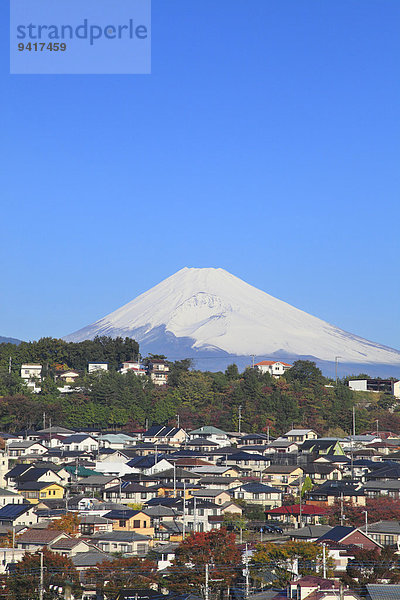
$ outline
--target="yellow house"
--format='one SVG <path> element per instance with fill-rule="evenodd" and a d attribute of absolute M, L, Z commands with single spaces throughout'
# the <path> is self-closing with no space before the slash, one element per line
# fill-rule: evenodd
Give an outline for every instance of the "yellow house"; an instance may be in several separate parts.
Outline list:
<path fill-rule="evenodd" d="M 151 525 L 151 517 L 139 510 L 126 509 L 115 509 L 117 510 L 112 510 L 104 515 L 104 518 L 112 521 L 113 530 L 118 531 L 128 531 L 149 536 L 154 536 L 154 529 Z"/>
<path fill-rule="evenodd" d="M 19 493 L 27 499 L 30 503 L 35 504 L 39 503 L 39 501 L 51 499 L 62 499 L 64 496 L 64 487 L 57 483 L 51 482 L 26 482 L 18 486 Z"/>
<path fill-rule="evenodd" d="M 182 498 L 185 493 L 185 499 L 189 499 L 192 498 L 192 490 L 199 490 L 199 485 L 193 484 L 186 484 L 185 489 L 182 483 L 177 483 L 175 487 L 175 494 L 173 484 L 167 483 L 163 484 L 160 484 L 158 488 L 158 497 L 173 497 Z"/>
<path fill-rule="evenodd" d="M 273 487 L 281 489 L 285 492 L 289 491 L 291 485 L 303 475 L 303 469 L 297 466 L 283 465 L 271 465 L 263 471 L 263 482 L 266 482 Z"/>

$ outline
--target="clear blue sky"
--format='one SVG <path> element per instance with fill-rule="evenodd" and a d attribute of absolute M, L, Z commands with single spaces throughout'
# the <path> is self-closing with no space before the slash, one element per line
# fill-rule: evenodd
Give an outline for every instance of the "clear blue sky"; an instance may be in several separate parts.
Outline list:
<path fill-rule="evenodd" d="M 27 339 L 65 335 L 110 312 L 184 266 L 220 266 L 278 298 L 362 336 L 400 349 L 399 221 L 400 105 L 400 0 L 177 0 L 152 0 L 152 76 L 15 76 L 8 75 L 8 10 L 4 1 L 0 6 L 1 37 L 1 218 L 0 259 L 1 263 L 0 334 Z"/>

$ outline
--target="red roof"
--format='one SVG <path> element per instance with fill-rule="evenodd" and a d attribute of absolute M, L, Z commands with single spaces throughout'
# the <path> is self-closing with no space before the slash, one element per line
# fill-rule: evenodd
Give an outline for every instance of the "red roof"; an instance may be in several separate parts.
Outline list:
<path fill-rule="evenodd" d="M 268 510 L 264 511 L 269 514 L 275 514 L 284 515 L 288 514 L 295 515 L 300 515 L 300 504 L 295 504 L 293 505 L 286 505 Z M 327 514 L 327 508 L 321 506 L 307 505 L 302 505 L 302 515 L 308 515 L 321 516 Z"/>
<path fill-rule="evenodd" d="M 292 365 L 289 364 L 281 361 L 262 361 L 257 363 L 256 363 L 255 367 L 256 366 L 262 365 L 269 366 L 276 364 L 281 364 L 285 366 L 291 367 Z"/>

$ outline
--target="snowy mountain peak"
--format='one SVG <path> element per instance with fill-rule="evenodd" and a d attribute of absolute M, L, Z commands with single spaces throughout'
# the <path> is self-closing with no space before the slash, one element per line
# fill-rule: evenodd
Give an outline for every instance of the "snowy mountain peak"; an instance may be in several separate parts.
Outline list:
<path fill-rule="evenodd" d="M 250 355 L 312 356 L 331 362 L 339 355 L 344 363 L 375 363 L 400 365 L 400 352 L 351 334 L 304 312 L 250 285 L 221 268 L 191 268 L 185 267 L 128 303 L 105 317 L 65 338 L 70 341 L 93 339 L 96 335 L 125 336 L 133 337 L 140 343 L 142 354 L 149 351 L 167 352 L 173 348 L 174 356 L 182 352 L 187 356 L 188 350 L 199 351 L 211 350 L 239 356 Z"/>

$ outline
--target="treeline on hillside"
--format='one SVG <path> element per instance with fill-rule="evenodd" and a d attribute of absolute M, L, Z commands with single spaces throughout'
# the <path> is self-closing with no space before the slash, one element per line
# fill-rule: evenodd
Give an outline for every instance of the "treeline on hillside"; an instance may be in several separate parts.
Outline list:
<path fill-rule="evenodd" d="M 88 362 L 107 362 L 112 370 L 118 368 L 122 361 L 137 359 L 140 347 L 136 341 L 128 337 L 124 339 L 120 337 L 114 338 L 103 336 L 77 343 L 51 338 L 42 338 L 38 341 L 28 342 L 22 342 L 18 345 L 7 343 L 0 344 L 0 368 L 8 368 L 10 359 L 13 372 L 18 372 L 22 363 L 39 363 L 43 365 L 45 375 L 53 375 L 56 367 L 63 367 L 80 371 L 86 370 Z"/>
<path fill-rule="evenodd" d="M 356 416 L 357 432 L 374 429 L 377 418 L 381 430 L 400 431 L 400 414 L 393 396 L 381 394 L 365 394 L 352 392 L 344 382 L 335 383 L 325 378 L 312 361 L 297 361 L 279 380 L 250 368 L 240 374 L 235 364 L 230 366 L 223 372 L 214 373 L 191 370 L 190 359 L 170 363 L 169 385 L 164 387 L 155 386 L 148 377 L 138 377 L 132 372 L 123 375 L 115 371 L 99 372 L 91 375 L 85 374 L 76 383 L 74 393 L 61 394 L 52 376 L 45 377 L 40 395 L 28 392 L 17 373 L 8 374 L 5 368 L 0 373 L 0 430 L 14 431 L 24 428 L 41 427 L 43 412 L 56 424 L 74 428 L 92 427 L 133 429 L 154 423 L 176 425 L 178 413 L 181 425 L 188 429 L 207 424 L 231 431 L 238 429 L 239 406 L 242 413 L 242 432 L 266 432 L 269 426 L 271 435 L 282 434 L 294 425 L 315 428 L 320 434 L 343 435 L 351 431 L 353 405 L 357 407 Z"/>

